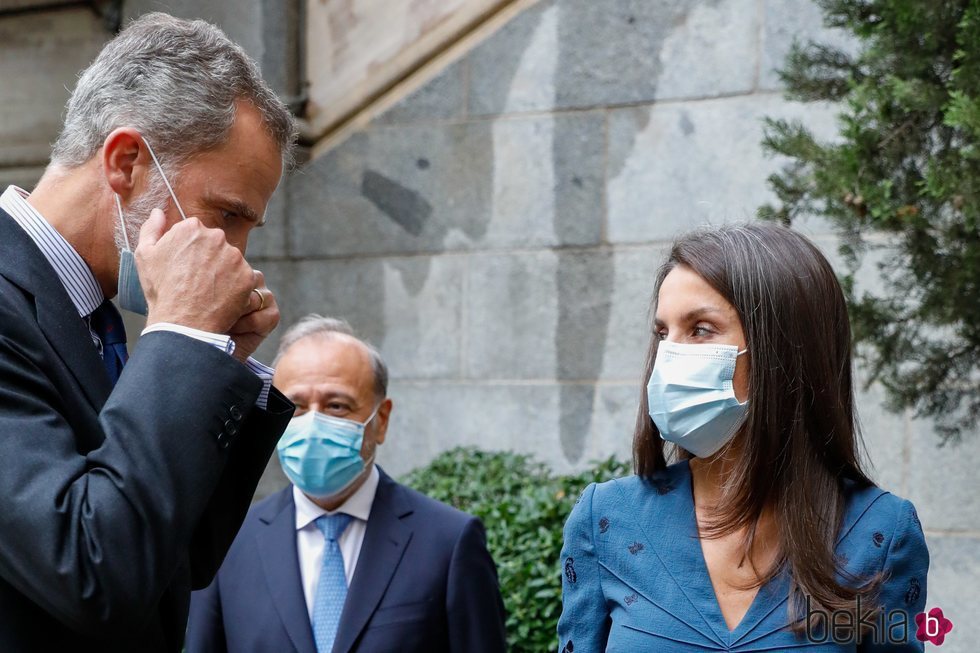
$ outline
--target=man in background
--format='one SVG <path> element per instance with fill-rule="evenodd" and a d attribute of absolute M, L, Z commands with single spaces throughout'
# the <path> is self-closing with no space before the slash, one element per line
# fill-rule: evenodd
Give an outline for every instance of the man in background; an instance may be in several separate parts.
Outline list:
<path fill-rule="evenodd" d="M 47 170 L 32 194 L 11 186 L 0 197 L 0 461 L 0 651 L 142 651 L 181 651 L 191 588 L 206 586 L 214 576 L 246 513 L 254 488 L 294 407 L 271 385 L 271 371 L 249 357 L 280 319 L 276 299 L 243 257 L 250 230 L 260 222 L 289 156 L 295 126 L 284 106 L 262 81 L 253 62 L 215 26 L 150 13 L 130 25 L 106 47 L 79 78 Z M 109 299 L 117 295 L 121 307 L 147 314 L 147 327 L 130 360 L 121 318 Z"/>
<path fill-rule="evenodd" d="M 494 564 L 486 548 L 484 529 L 479 520 L 396 483 L 374 464 L 376 448 L 385 440 L 393 403 L 387 396 L 387 367 L 376 349 L 354 337 L 346 322 L 310 315 L 284 334 L 276 361 L 275 382 L 298 408 L 278 447 L 279 460 L 292 485 L 258 503 L 249 514 L 212 586 L 193 595 L 187 642 L 188 653 L 264 651 L 311 653 L 380 653 L 501 652 L 505 650 L 504 613 Z"/>

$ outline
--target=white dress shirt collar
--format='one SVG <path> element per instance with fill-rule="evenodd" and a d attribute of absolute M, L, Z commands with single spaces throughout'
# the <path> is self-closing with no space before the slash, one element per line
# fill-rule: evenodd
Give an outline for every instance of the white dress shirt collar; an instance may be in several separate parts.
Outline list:
<path fill-rule="evenodd" d="M 319 517 L 325 514 L 345 513 L 364 522 L 368 520 L 380 479 L 380 475 L 376 465 L 372 465 L 372 469 L 364 483 L 340 506 L 335 511 L 326 511 L 315 503 L 294 485 L 293 490 L 294 501 L 296 509 L 296 530 L 301 530 L 313 522 Z"/>
<path fill-rule="evenodd" d="M 104 295 L 93 273 L 83 259 L 71 245 L 27 200 L 29 193 L 15 186 L 9 186 L 0 197 L 0 207 L 11 216 L 36 244 L 55 271 L 81 317 L 86 317 L 102 304 L 105 299 Z"/>

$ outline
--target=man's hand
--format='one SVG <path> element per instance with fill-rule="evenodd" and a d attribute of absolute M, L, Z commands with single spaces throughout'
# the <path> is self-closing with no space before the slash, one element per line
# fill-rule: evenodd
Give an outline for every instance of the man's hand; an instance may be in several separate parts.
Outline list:
<path fill-rule="evenodd" d="M 250 293 L 250 302 L 249 309 L 231 328 L 229 332 L 236 345 L 233 356 L 243 362 L 252 355 L 265 338 L 275 329 L 280 320 L 280 313 L 276 299 L 272 292 L 266 287 L 263 272 L 254 270 L 254 291 Z"/>
<path fill-rule="evenodd" d="M 169 226 L 164 211 L 154 209 L 141 229 L 139 243 L 134 253 L 140 279 L 148 305 L 147 326 L 159 322 L 168 322 L 213 333 L 228 334 L 236 323 L 259 302 L 253 291 L 256 281 L 255 276 L 239 250 L 227 243 L 223 230 L 205 227 L 197 218 L 189 218 Z"/>

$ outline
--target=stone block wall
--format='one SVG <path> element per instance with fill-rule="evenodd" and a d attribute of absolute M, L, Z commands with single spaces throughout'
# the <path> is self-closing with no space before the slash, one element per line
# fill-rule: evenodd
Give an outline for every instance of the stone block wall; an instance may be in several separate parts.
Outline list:
<path fill-rule="evenodd" d="M 110 36 L 99 17 L 89 10 L 70 7 L 48 12 L 16 15 L 9 17 L 0 16 L 0 185 L 16 184 L 30 188 L 39 178 L 50 153 L 50 147 L 61 127 L 63 109 L 82 63 L 93 59 Z"/>

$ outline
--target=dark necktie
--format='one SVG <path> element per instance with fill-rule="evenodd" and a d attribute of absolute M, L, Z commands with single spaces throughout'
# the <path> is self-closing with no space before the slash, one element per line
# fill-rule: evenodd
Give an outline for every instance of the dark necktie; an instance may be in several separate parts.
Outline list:
<path fill-rule="evenodd" d="M 109 300 L 105 300 L 90 316 L 91 329 L 95 333 L 102 343 L 102 354 L 104 365 L 111 383 L 114 387 L 128 358 L 128 351 L 126 347 L 126 335 L 122 319 L 115 307 Z"/>

